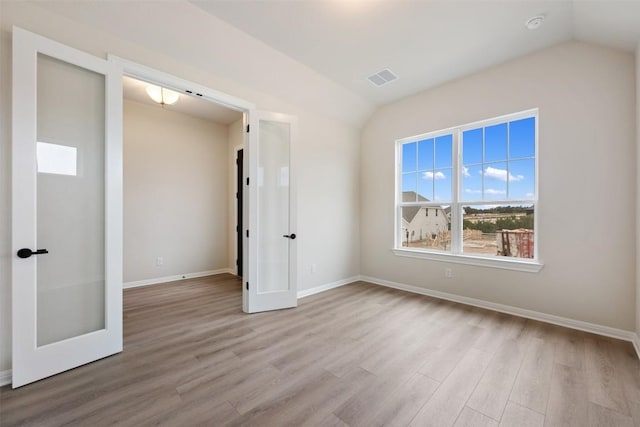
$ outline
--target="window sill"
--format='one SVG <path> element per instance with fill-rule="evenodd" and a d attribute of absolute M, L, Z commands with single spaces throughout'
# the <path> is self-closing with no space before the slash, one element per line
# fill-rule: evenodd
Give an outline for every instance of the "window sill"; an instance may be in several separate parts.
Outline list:
<path fill-rule="evenodd" d="M 518 271 L 536 273 L 540 271 L 545 265 L 537 261 L 517 259 L 512 259 L 493 257 L 492 258 L 486 257 L 445 253 L 430 252 L 401 248 L 403 249 L 393 248 L 392 251 L 395 255 L 400 256 L 438 261 L 471 265 Z"/>

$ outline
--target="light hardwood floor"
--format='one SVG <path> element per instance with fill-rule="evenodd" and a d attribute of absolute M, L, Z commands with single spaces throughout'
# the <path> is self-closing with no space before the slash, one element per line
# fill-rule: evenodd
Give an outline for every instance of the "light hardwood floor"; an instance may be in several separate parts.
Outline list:
<path fill-rule="evenodd" d="M 297 309 L 249 315 L 241 313 L 241 282 L 230 274 L 125 290 L 125 349 L 122 353 L 13 391 L 8 387 L 0 388 L 0 424 L 49 426 L 156 425 L 177 426 L 220 425 L 295 426 L 540 426 L 640 426 L 640 366 L 631 344 L 516 317 L 359 282 L 300 300 Z"/>

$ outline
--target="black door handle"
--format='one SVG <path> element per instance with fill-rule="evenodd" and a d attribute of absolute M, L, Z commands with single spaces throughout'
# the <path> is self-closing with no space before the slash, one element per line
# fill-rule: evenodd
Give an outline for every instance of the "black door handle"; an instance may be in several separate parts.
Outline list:
<path fill-rule="evenodd" d="M 289 235 L 283 235 L 283 237 L 288 238 L 292 240 L 296 239 L 296 234 L 293 234 L 293 233 Z"/>
<path fill-rule="evenodd" d="M 32 249 L 27 248 L 23 248 L 19 250 L 18 249 L 17 256 L 20 258 L 28 258 L 32 256 L 32 255 L 45 254 L 49 253 L 47 249 L 39 249 L 35 251 L 30 250 Z"/>

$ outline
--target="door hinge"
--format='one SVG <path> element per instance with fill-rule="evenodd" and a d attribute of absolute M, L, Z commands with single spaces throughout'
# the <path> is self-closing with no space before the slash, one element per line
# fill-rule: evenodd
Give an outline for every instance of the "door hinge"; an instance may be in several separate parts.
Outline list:
<path fill-rule="evenodd" d="M 246 185 L 249 186 L 249 183 L 250 181 L 248 176 L 246 179 Z"/>
<path fill-rule="evenodd" d="M 236 259 L 236 265 L 239 266 L 239 261 L 240 260 Z"/>
<path fill-rule="evenodd" d="M 246 282 L 246 290 L 249 290 L 249 282 Z"/>
<path fill-rule="evenodd" d="M 246 232 L 246 236 L 248 239 L 249 235 L 249 229 L 247 229 Z"/>
<path fill-rule="evenodd" d="M 246 132 L 249 133 L 250 131 L 250 124 L 247 124 L 246 128 Z"/>

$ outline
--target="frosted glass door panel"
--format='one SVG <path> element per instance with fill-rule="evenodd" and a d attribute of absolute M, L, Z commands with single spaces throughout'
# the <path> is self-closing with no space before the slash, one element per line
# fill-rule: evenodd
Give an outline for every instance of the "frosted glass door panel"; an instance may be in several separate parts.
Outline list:
<path fill-rule="evenodd" d="M 290 141 L 290 124 L 270 121 L 260 120 L 259 128 L 258 169 L 258 250 L 260 255 L 258 261 L 258 293 L 280 292 L 289 290 L 289 260 L 290 240 L 284 236 L 289 234 L 289 208 L 290 187 L 289 183 Z"/>
<path fill-rule="evenodd" d="M 37 66 L 37 240 L 38 248 L 46 248 L 50 253 L 37 256 L 37 345 L 42 346 L 105 328 L 105 76 L 38 53 Z"/>

